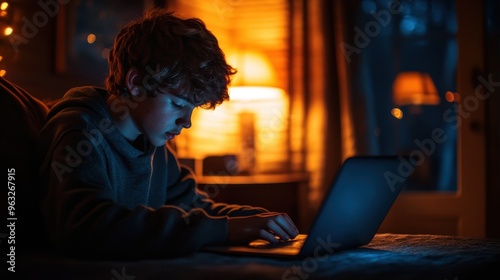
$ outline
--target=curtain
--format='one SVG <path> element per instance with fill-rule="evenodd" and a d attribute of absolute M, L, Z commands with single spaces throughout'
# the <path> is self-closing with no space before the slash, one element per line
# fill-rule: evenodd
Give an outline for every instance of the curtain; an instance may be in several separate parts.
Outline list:
<path fill-rule="evenodd" d="M 348 121 L 343 124 L 341 116 L 349 112 L 341 110 L 341 104 L 347 102 L 341 92 L 341 86 L 346 84 L 340 82 L 336 41 L 340 32 L 336 25 L 334 13 L 338 8 L 336 3 L 332 1 L 320 1 L 290 0 L 290 69 L 291 77 L 290 81 L 291 111 L 291 143 L 292 155 L 305 160 L 291 160 L 298 163 L 296 167 L 310 172 L 310 181 L 307 200 L 310 207 L 309 212 L 312 218 L 320 205 L 326 189 L 332 181 L 336 172 L 343 160 L 343 143 L 348 142 L 343 139 L 350 130 L 343 130 L 342 126 L 348 125 Z"/>

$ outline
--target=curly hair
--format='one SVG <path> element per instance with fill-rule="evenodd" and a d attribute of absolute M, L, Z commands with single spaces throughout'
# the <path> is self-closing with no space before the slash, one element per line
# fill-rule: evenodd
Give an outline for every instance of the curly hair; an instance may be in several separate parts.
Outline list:
<path fill-rule="evenodd" d="M 184 19 L 173 15 L 173 12 L 162 9 L 152 9 L 142 17 L 126 24 L 117 35 L 108 57 L 109 72 L 105 82 L 108 93 L 118 95 L 129 95 L 125 81 L 128 71 L 133 67 L 137 68 L 141 74 L 145 92 L 152 96 L 156 96 L 158 87 L 166 88 L 170 92 L 183 97 L 194 104 L 201 104 L 205 108 L 213 108 L 229 99 L 228 86 L 236 70 L 226 62 L 224 53 L 219 47 L 217 39 L 206 27 L 203 21 L 197 18 Z"/>

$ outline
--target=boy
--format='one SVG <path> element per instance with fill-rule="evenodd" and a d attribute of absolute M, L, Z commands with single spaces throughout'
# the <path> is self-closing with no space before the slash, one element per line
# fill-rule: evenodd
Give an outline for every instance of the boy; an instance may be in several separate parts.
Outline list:
<path fill-rule="evenodd" d="M 50 110 L 38 141 L 37 148 L 41 163 L 40 174 L 44 187 L 42 208 L 50 237 L 58 248 L 72 255 L 88 257 L 123 258 L 143 258 L 177 256 L 197 251 L 205 245 L 244 243 L 259 238 L 273 242 L 294 238 L 299 232 L 287 214 L 270 212 L 256 207 L 216 203 L 199 191 L 190 171 L 180 166 L 176 158 L 166 143 L 191 125 L 191 113 L 196 106 L 211 110 L 229 98 L 227 87 L 235 70 L 227 64 L 216 39 L 200 19 L 181 19 L 166 11 L 153 9 L 143 17 L 128 24 L 118 33 L 108 59 L 109 69 L 105 89 L 87 86 L 72 89 Z"/>

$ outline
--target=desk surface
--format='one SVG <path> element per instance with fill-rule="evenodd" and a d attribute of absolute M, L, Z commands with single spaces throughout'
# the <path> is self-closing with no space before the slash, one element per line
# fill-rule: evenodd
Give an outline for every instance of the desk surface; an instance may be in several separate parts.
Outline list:
<path fill-rule="evenodd" d="M 435 280 L 495 279 L 500 267 L 500 240 L 477 239 L 452 236 L 388 234 L 377 234 L 370 244 L 359 248 L 335 252 L 330 255 L 294 260 L 287 260 L 257 257 L 233 256 L 202 252 L 177 258 L 133 261 L 94 261 L 66 258 L 56 254 L 39 252 L 20 257 L 17 262 L 18 275 L 27 274 L 28 279 L 138 279 L 236 279 L 240 280 L 249 279 L 382 279 L 437 279 Z M 130 278 L 116 278 L 116 275 L 127 276 Z"/>
<path fill-rule="evenodd" d="M 287 173 L 285 174 L 262 174 L 246 176 L 196 176 L 197 182 L 201 184 L 249 184 L 268 184 L 289 183 L 304 182 L 308 182 L 309 178 L 308 173 Z"/>

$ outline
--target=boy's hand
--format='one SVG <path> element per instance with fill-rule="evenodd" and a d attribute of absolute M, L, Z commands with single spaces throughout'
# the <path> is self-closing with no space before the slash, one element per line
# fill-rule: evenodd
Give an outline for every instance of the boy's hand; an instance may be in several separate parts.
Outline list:
<path fill-rule="evenodd" d="M 278 242 L 280 240 L 287 240 L 295 238 L 299 233 L 298 229 L 288 215 L 284 213 L 270 212 L 250 216 L 234 217 L 229 218 L 228 225 L 228 239 L 229 243 L 248 243 L 256 239 L 262 239 L 274 243 Z"/>

